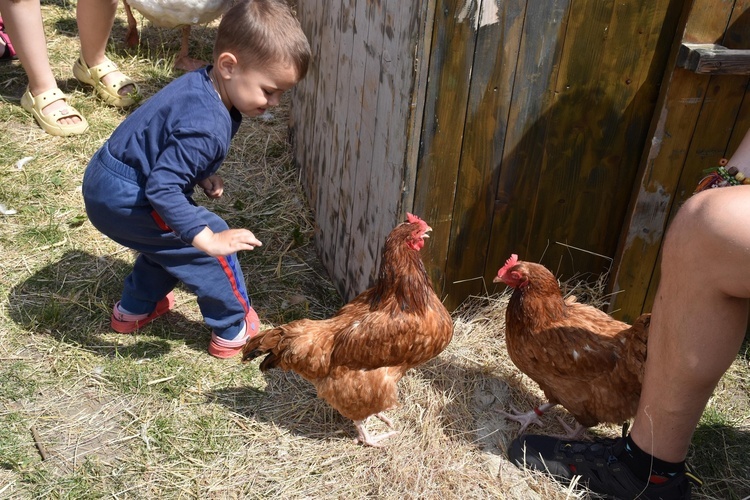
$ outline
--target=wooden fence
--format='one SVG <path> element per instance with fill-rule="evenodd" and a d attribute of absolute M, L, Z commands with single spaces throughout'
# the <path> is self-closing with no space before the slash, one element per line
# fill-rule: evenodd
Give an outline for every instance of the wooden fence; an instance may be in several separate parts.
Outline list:
<path fill-rule="evenodd" d="M 609 272 L 614 307 L 626 318 L 650 307 L 662 235 L 676 202 L 696 180 L 697 172 L 724 157 L 748 127 L 747 76 L 703 76 L 676 67 L 676 56 L 682 42 L 722 44 L 733 49 L 749 48 L 748 0 L 624 0 L 506 0 L 342 0 L 299 1 L 298 13 L 313 47 L 315 59 L 308 77 L 295 89 L 291 128 L 294 152 L 316 219 L 318 252 L 341 293 L 348 299 L 368 286 L 375 275 L 381 245 L 391 228 L 410 210 L 424 218 L 434 229 L 423 256 L 437 289 L 451 309 L 469 295 L 492 292 L 491 279 L 510 253 L 545 264 L 563 280 L 575 275 L 588 280 Z"/>

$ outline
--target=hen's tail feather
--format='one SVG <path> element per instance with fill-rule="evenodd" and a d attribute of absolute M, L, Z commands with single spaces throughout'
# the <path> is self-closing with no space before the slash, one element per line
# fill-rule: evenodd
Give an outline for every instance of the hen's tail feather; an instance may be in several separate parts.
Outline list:
<path fill-rule="evenodd" d="M 243 348 L 242 362 L 246 362 L 268 353 L 277 347 L 282 336 L 282 328 L 274 328 L 262 331 L 248 341 Z M 261 363 L 261 371 L 266 364 L 266 369 L 273 368 L 277 364 L 269 362 L 269 358 L 273 357 L 275 361 L 275 356 L 270 355 Z"/>

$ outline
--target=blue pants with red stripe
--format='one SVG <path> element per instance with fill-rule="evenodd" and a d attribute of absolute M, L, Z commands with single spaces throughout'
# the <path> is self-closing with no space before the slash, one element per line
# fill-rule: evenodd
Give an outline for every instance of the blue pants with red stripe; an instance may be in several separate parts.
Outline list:
<path fill-rule="evenodd" d="M 88 218 L 96 228 L 116 242 L 139 252 L 132 271 L 125 281 L 120 305 L 132 314 L 149 313 L 154 310 L 156 303 L 164 297 L 181 281 L 197 296 L 200 309 L 206 322 L 220 338 L 233 339 L 242 327 L 245 315 L 251 303 L 246 291 L 243 275 L 235 254 L 222 257 L 213 257 L 184 242 L 163 223 L 146 199 L 144 191 L 145 180 L 141 174 L 110 155 L 105 144 L 91 160 L 84 175 L 83 194 Z M 201 206 L 199 216 L 214 233 L 229 229 L 225 221 Z"/>

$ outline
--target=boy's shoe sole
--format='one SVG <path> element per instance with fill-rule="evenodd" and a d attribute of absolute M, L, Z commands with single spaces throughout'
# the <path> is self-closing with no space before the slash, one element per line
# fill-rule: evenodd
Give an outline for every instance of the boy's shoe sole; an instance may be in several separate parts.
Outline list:
<path fill-rule="evenodd" d="M 566 441 L 549 436 L 533 435 L 524 435 L 514 440 L 508 452 L 510 461 L 521 467 L 525 467 L 548 473 L 566 484 L 575 476 L 581 476 L 580 483 L 596 493 L 604 495 L 608 498 L 627 500 L 638 498 L 642 500 L 673 500 L 691 498 L 691 482 L 700 485 L 700 480 L 690 473 L 682 472 L 660 484 L 648 483 L 636 478 L 625 464 L 616 459 L 624 445 L 624 439 L 609 439 L 596 442 Z"/>
<path fill-rule="evenodd" d="M 111 328 L 119 333 L 131 333 L 141 328 L 166 313 L 174 307 L 175 300 L 172 292 L 169 292 L 165 297 L 158 302 L 154 311 L 144 318 L 140 319 L 134 319 L 136 316 L 121 313 L 118 308 L 119 301 L 115 304 L 111 318 Z"/>
<path fill-rule="evenodd" d="M 247 341 L 258 333 L 260 324 L 257 314 L 251 306 L 245 316 L 245 321 L 246 335 L 242 339 L 230 341 L 222 339 L 212 332 L 211 340 L 208 347 L 208 351 L 211 356 L 222 359 L 230 358 L 242 352 L 242 350 Z"/>

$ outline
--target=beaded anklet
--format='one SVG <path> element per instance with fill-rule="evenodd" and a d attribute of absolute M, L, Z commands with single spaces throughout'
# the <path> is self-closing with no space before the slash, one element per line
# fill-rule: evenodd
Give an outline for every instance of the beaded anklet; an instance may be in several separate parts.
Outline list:
<path fill-rule="evenodd" d="M 750 178 L 747 177 L 734 166 L 725 169 L 728 162 L 727 158 L 722 158 L 719 162 L 719 166 L 707 169 L 702 172 L 704 176 L 699 182 L 693 194 L 703 191 L 707 189 L 729 186 L 744 184 L 750 184 Z"/>

